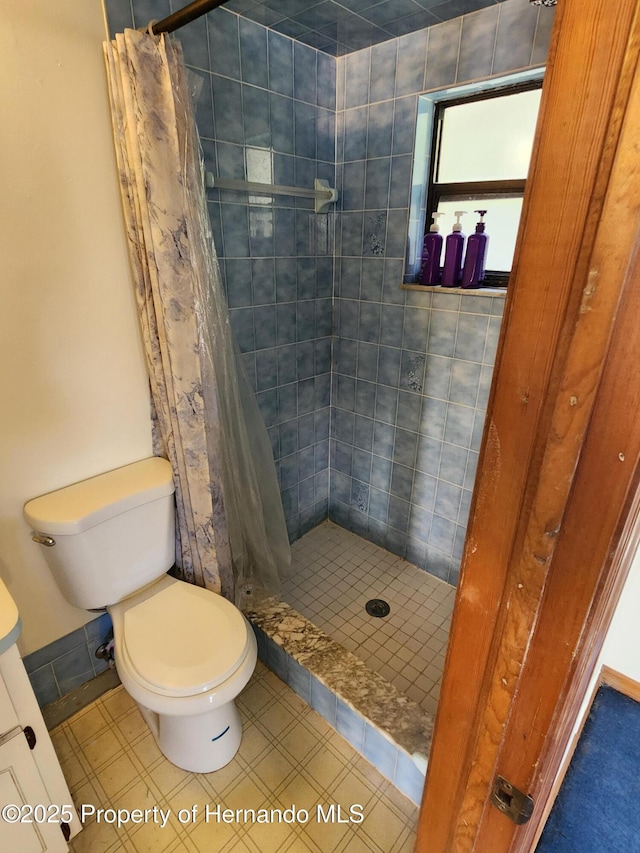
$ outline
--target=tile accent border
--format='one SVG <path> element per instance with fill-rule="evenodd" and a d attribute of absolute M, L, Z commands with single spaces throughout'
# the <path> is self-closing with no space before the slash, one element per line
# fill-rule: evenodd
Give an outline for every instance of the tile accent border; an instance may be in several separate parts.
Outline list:
<path fill-rule="evenodd" d="M 110 615 L 104 613 L 84 626 L 22 658 L 39 705 L 42 708 L 64 697 L 75 689 L 108 669 L 107 662 L 95 657 L 94 651 L 104 641 L 112 626 Z"/>
<path fill-rule="evenodd" d="M 82 684 L 58 700 L 51 703 L 41 710 L 48 730 L 52 730 L 84 708 L 88 706 L 105 693 L 117 687 L 121 684 L 115 667 L 106 669 L 99 675 Z"/>
<path fill-rule="evenodd" d="M 270 599 L 259 608 L 246 614 L 256 634 L 259 658 L 332 726 L 390 781 L 416 804 L 420 804 L 425 777 L 424 771 L 418 768 L 412 757 L 415 752 L 427 759 L 429 753 L 433 730 L 433 719 L 416 704 L 305 618 L 287 604 Z"/>

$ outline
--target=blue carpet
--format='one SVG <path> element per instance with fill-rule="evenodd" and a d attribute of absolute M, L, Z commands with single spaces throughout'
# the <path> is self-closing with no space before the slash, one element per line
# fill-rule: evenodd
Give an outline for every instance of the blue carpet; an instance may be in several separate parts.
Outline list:
<path fill-rule="evenodd" d="M 609 687 L 603 686 L 598 691 L 562 787 L 535 853 L 640 853 L 640 704 Z"/>

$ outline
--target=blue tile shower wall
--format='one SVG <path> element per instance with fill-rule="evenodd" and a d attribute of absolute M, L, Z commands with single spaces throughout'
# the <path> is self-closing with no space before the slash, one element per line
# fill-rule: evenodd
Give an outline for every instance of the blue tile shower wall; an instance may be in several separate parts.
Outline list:
<path fill-rule="evenodd" d="M 209 206 L 234 328 L 272 440 L 291 539 L 330 515 L 335 521 L 408 558 L 447 581 L 456 582 L 503 301 L 499 298 L 406 292 L 401 289 L 407 245 L 417 98 L 421 92 L 544 63 L 554 13 L 523 0 L 507 0 L 496 5 L 350 54 L 337 60 L 221 8 L 179 31 L 187 62 L 203 81 L 197 116 L 208 168 L 220 176 L 263 180 L 311 187 L 314 177 L 336 178 L 342 199 L 334 234 L 332 217 L 313 215 L 308 201 L 277 197 L 265 200 L 211 191 Z M 112 29 L 117 30 L 173 11 L 169 4 L 109 0 L 107 6 Z"/>
<path fill-rule="evenodd" d="M 553 11 L 530 6 L 527 0 L 509 1 L 351 54 L 338 60 L 337 177 L 342 209 L 336 235 L 330 518 L 454 584 L 457 580 L 504 300 L 500 297 L 400 290 L 407 246 L 417 102 L 419 93 L 543 63 L 546 53 Z"/>
<path fill-rule="evenodd" d="M 314 214 L 311 200 L 277 196 L 263 198 L 215 189 L 208 192 L 209 210 L 234 331 L 272 441 L 290 539 L 295 539 L 328 516 L 333 257 L 333 216 Z M 334 58 L 226 10 L 219 8 L 178 31 L 187 64 L 202 82 L 196 113 L 207 169 L 220 177 L 313 188 L 316 176 L 335 184 L 335 99 L 336 65 Z M 112 30 L 145 25 L 152 14 L 149 3 L 138 0 L 108 0 L 107 7 Z M 153 18 L 159 18 L 170 10 L 153 3 Z"/>
<path fill-rule="evenodd" d="M 504 300 L 500 298 L 410 292 L 401 304 L 388 303 L 371 304 L 361 299 L 340 298 L 332 442 L 331 519 L 402 556 L 452 584 L 457 581 Z"/>

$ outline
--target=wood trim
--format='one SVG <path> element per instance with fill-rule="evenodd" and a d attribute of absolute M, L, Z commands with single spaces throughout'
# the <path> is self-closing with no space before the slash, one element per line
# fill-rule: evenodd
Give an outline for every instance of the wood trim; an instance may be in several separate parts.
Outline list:
<path fill-rule="evenodd" d="M 528 840 L 546 813 L 545 784 L 557 775 L 557 765 L 549 760 L 549 752 L 563 753 L 566 748 L 619 593 L 612 591 L 612 582 L 622 582 L 624 578 L 612 561 L 618 535 L 619 520 L 627 512 L 625 494 L 637 488 L 640 435 L 627 418 L 624 425 L 631 428 L 629 444 L 620 444 L 620 434 L 602 444 L 603 432 L 597 428 L 590 436 L 591 446 L 584 449 L 584 467 L 576 487 L 580 497 L 568 511 L 554 561 L 547 580 L 546 601 L 538 615 L 538 623 L 532 636 L 523 675 L 526 682 L 511 709 L 512 719 L 501 745 L 497 765 L 501 772 L 516 774 L 537 802 L 531 823 L 513 835 L 511 851 L 531 850 Z M 601 452 L 610 465 L 619 446 L 625 447 L 625 457 L 631 461 L 629 476 L 624 473 L 614 486 L 615 467 L 611 464 L 612 478 L 603 482 L 597 475 L 598 466 L 593 464 L 593 457 Z M 600 488 L 606 493 L 612 488 L 610 503 L 602 507 Z M 613 407 L 619 412 L 624 400 L 623 394 Z M 527 728 L 527 743 L 522 747 L 523 727 Z M 576 542 L 577 530 L 582 530 L 583 543 Z M 585 530 L 586 518 L 591 518 L 592 530 Z M 532 701 L 535 708 L 535 721 L 531 712 Z M 638 348 L 640 341 L 636 335 L 634 346 Z M 515 745 L 520 749 L 516 756 L 513 752 Z M 599 513 L 599 526 L 593 521 Z M 579 566 L 579 585 L 575 574 Z M 566 604 L 573 597 L 570 609 Z M 631 396 L 637 398 L 637 388 Z"/>
<path fill-rule="evenodd" d="M 435 210 L 437 210 L 437 203 L 444 196 L 475 196 L 517 194 L 523 194 L 526 186 L 526 179 L 508 179 L 491 181 L 463 182 L 433 182 Z"/>
<path fill-rule="evenodd" d="M 572 733 L 569 745 L 561 757 L 561 766 L 549 782 L 550 790 L 544 801 L 543 809 L 539 813 L 540 819 L 531 824 L 526 826 L 526 839 L 524 833 L 520 835 L 518 840 L 523 850 L 534 851 L 536 848 L 560 790 L 583 731 L 588 715 L 600 684 L 598 680 L 592 687 L 590 697 L 577 729 Z"/>
<path fill-rule="evenodd" d="M 585 638 L 585 644 L 576 656 L 575 675 L 567 683 L 567 694 L 556 710 L 556 718 L 540 761 L 541 772 L 530 791 L 536 803 L 540 804 L 540 810 L 536 809 L 535 817 L 518 834 L 516 850 L 526 853 L 535 848 L 561 785 L 579 736 L 572 734 L 583 705 L 585 697 L 589 689 L 606 634 L 632 563 L 640 545 L 640 491 L 636 491 L 609 574 L 611 589 L 603 592 L 595 608 L 589 636 Z M 589 708 L 599 685 L 598 681 L 593 687 Z M 581 728 L 586 718 L 584 713 Z"/>
<path fill-rule="evenodd" d="M 571 493 L 563 511 L 560 530 L 544 582 L 544 596 L 530 636 L 516 700 L 511 704 L 509 725 L 503 734 L 497 764 L 503 774 L 513 774 L 538 796 L 538 807 L 530 827 L 514 836 L 512 851 L 527 851 L 526 838 L 533 829 L 544 805 L 539 796 L 539 786 L 552 774 L 545 758 L 554 739 L 566 747 L 632 557 L 624 561 L 626 530 L 635 526 L 634 507 L 639 476 L 640 432 L 636 406 L 640 404 L 640 376 L 635 367 L 640 351 L 637 317 L 640 310 L 640 262 L 637 254 L 640 241 L 640 170 L 637 157 L 637 129 L 640 124 L 640 76 L 637 72 L 639 34 L 637 28 L 620 78 L 622 94 L 629 89 L 625 82 L 631 75 L 632 85 L 592 256 L 590 277 L 596 274 L 600 303 L 590 302 L 590 318 L 578 317 L 567 366 L 567 396 L 573 389 L 581 400 L 588 359 L 599 351 L 605 363 L 571 484 Z M 574 711 L 563 732 L 558 726 L 559 716 L 570 694 Z M 491 832 L 491 823 L 505 823 L 490 811 L 484 831 Z M 608 227 L 611 216 L 625 220 L 622 229 Z M 611 338 L 605 341 L 598 336 L 609 327 Z M 562 431 L 553 422 L 552 432 L 560 435 Z M 550 469 L 556 477 L 561 473 L 559 466 Z M 585 686 L 576 691 L 574 681 Z"/>
<path fill-rule="evenodd" d="M 600 683 L 609 686 L 635 701 L 640 703 L 640 682 L 633 679 L 607 666 L 603 666 L 601 673 Z"/>
<path fill-rule="evenodd" d="M 417 840 L 417 849 L 437 853 L 474 850 L 508 851 L 517 828 L 487 803 L 495 769 L 523 790 L 531 788 L 566 675 L 575 676 L 574 653 L 594 654 L 593 632 L 602 634 L 604 621 L 593 618 L 616 586 L 601 569 L 609 569 L 637 479 L 635 380 L 629 369 L 640 357 L 640 339 L 624 320 L 639 316 L 630 285 L 637 273 L 628 260 L 636 252 L 638 207 L 630 193 L 623 199 L 629 215 L 621 229 L 601 217 L 638 57 L 638 37 L 632 29 L 637 2 L 620 0 L 614 17 L 606 0 L 593 0 L 587 13 L 579 0 L 565 0 L 558 8 L 531 177 L 527 190 L 511 291 L 508 297 L 470 521 Z M 617 166 L 637 182 L 639 168 L 627 152 Z M 575 548 L 581 544 L 579 563 L 586 576 L 577 585 Z M 616 468 L 611 454 L 617 446 L 626 463 Z M 624 299 L 617 328 L 613 329 L 621 295 Z M 615 375 L 627 385 L 627 402 Z M 553 645 L 566 635 L 570 645 Z"/>

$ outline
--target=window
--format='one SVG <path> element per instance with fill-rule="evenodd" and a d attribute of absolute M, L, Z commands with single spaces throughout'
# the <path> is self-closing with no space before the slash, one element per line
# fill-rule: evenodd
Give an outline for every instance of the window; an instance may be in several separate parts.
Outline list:
<path fill-rule="evenodd" d="M 446 237 L 455 222 L 454 211 L 467 211 L 462 218 L 463 234 L 472 233 L 479 218 L 475 211 L 486 210 L 486 232 L 489 236 L 484 286 L 506 286 L 511 268 L 540 100 L 540 79 L 514 86 L 476 93 L 464 98 L 435 101 L 429 183 L 427 193 L 425 230 L 429 230 L 434 210 L 442 214 L 439 219 L 440 233 Z"/>

